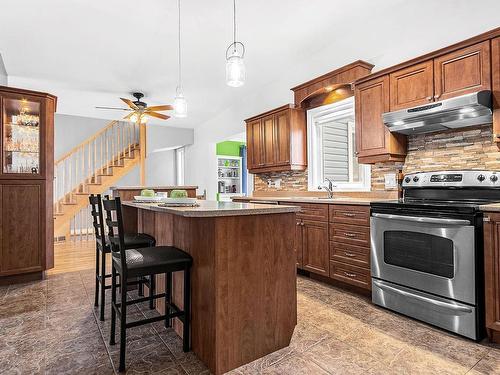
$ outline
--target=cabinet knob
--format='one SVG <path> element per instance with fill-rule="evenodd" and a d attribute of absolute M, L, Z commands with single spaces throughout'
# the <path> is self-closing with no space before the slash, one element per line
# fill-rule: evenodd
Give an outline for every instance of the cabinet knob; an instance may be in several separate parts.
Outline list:
<path fill-rule="evenodd" d="M 490 217 L 486 216 L 483 218 L 483 222 L 490 222 L 491 221 Z"/>
<path fill-rule="evenodd" d="M 433 97 L 431 96 L 427 97 L 426 96 L 427 101 L 432 101 Z"/>
<path fill-rule="evenodd" d="M 296 223 L 297 227 L 298 226 L 302 224 L 299 222 Z"/>
<path fill-rule="evenodd" d="M 434 99 L 439 99 L 441 95 L 442 94 L 438 94 L 434 96 Z"/>
<path fill-rule="evenodd" d="M 305 225 L 304 222 L 301 222 L 301 225 L 304 226 Z"/>

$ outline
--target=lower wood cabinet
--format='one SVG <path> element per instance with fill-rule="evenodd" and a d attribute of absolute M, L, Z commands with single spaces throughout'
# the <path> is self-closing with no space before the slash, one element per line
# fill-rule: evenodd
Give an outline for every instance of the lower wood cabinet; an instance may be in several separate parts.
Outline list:
<path fill-rule="evenodd" d="M 324 276 L 329 276 L 329 260 L 328 237 L 328 223 L 315 221 L 303 220 L 301 224 L 302 228 L 302 234 L 303 252 L 302 256 L 303 262 L 303 269 Z"/>
<path fill-rule="evenodd" d="M 296 260 L 297 268 L 302 269 L 303 267 L 303 250 L 302 219 L 301 221 L 300 219 L 296 221 L 295 238 L 294 247 L 294 251 L 296 255 Z"/>
<path fill-rule="evenodd" d="M 0 276 L 4 276 L 41 271 L 45 269 L 44 248 L 44 230 L 46 223 L 41 220 L 43 208 L 41 204 L 44 200 L 44 182 L 29 181 L 29 182 L 20 181 L 12 183 L 1 183 L 0 188 L 0 208 L 1 248 Z"/>
<path fill-rule="evenodd" d="M 486 326 L 489 338 L 495 342 L 500 343 L 500 213 L 485 213 L 484 226 L 484 255 L 485 277 L 485 297 L 486 319 Z"/>

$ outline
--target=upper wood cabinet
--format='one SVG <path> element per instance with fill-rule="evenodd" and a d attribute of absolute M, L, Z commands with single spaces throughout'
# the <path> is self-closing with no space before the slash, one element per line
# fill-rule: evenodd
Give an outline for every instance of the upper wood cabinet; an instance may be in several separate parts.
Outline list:
<path fill-rule="evenodd" d="M 492 81 L 493 103 L 493 107 L 494 111 L 493 116 L 493 138 L 495 142 L 500 142 L 500 37 L 499 37 L 492 40 L 491 43 Z"/>
<path fill-rule="evenodd" d="M 399 70 L 390 74 L 390 110 L 392 111 L 420 105 L 432 102 L 434 93 L 433 72 L 433 61 L 430 60 L 425 62 Z"/>
<path fill-rule="evenodd" d="M 435 100 L 442 100 L 461 95 L 482 90 L 491 90 L 490 47 L 490 41 L 486 41 L 440 56 L 434 59 L 434 82 Z"/>
<path fill-rule="evenodd" d="M 404 160 L 406 152 L 406 138 L 396 134 L 391 134 L 385 125 L 382 120 L 382 113 L 389 111 L 390 106 L 389 85 L 389 76 L 385 75 L 355 86 L 355 103 L 356 135 L 357 155 L 360 163 L 374 163 L 378 161 L 400 160 Z"/>
<path fill-rule="evenodd" d="M 283 106 L 246 120 L 247 132 L 247 144 L 248 168 L 251 173 L 261 173 L 277 171 L 296 170 L 305 170 L 307 166 L 306 124 L 305 111 L 290 105 Z"/>

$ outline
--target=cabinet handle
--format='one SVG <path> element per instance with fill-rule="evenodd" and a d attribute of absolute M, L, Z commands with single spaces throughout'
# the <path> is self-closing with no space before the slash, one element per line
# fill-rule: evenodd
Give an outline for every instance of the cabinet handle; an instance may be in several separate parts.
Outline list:
<path fill-rule="evenodd" d="M 427 97 L 426 96 L 427 101 L 432 101 L 433 97 L 431 96 Z"/>
<path fill-rule="evenodd" d="M 347 272 L 344 272 L 345 276 L 352 278 L 356 277 L 356 274 Z"/>
<path fill-rule="evenodd" d="M 352 238 L 356 236 L 354 233 L 344 233 L 345 236 L 348 237 Z"/>
<path fill-rule="evenodd" d="M 343 213 L 344 216 L 348 217 L 352 217 L 356 216 L 356 214 L 352 213 Z"/>
<path fill-rule="evenodd" d="M 352 253 L 348 252 L 344 252 L 345 256 L 350 257 L 355 257 L 356 255 Z"/>
<path fill-rule="evenodd" d="M 491 221 L 490 217 L 486 216 L 483 218 L 483 222 L 490 222 Z"/>
<path fill-rule="evenodd" d="M 442 94 L 437 94 L 439 95 L 435 95 L 434 98 L 435 99 L 439 99 L 441 95 Z"/>

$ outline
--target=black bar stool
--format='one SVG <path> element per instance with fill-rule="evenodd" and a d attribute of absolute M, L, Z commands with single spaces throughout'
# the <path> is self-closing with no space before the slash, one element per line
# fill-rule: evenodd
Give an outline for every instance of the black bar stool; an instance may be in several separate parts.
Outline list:
<path fill-rule="evenodd" d="M 102 211 L 101 194 L 95 195 L 91 194 L 88 199 L 90 203 L 96 242 L 96 256 L 95 299 L 95 306 L 100 306 L 100 320 L 104 322 L 105 298 L 105 290 L 111 288 L 111 285 L 106 285 L 106 279 L 111 278 L 111 274 L 106 274 L 106 254 L 111 252 L 111 248 L 109 239 L 106 235 L 105 229 L 104 216 Z M 138 233 L 136 234 L 124 234 L 125 248 L 130 249 L 155 246 L 156 242 L 154 237 L 147 234 Z M 155 278 L 150 276 L 149 279 L 143 277 L 136 280 L 130 281 L 128 285 L 134 285 L 138 284 L 139 288 L 139 295 L 143 296 L 143 284 L 147 285 L 150 290 L 150 308 L 154 309 L 154 300 L 153 298 L 155 286 Z"/>
<path fill-rule="evenodd" d="M 159 246 L 126 250 L 125 246 L 121 202 L 119 197 L 112 199 L 103 199 L 103 206 L 106 213 L 106 223 L 109 229 L 109 236 L 112 252 L 112 300 L 110 344 L 115 345 L 115 336 L 116 314 L 120 320 L 120 358 L 119 371 L 125 371 L 126 337 L 126 329 L 158 321 L 164 320 L 167 327 L 171 326 L 171 319 L 177 317 L 183 322 L 183 351 L 187 353 L 190 349 L 190 306 L 191 302 L 190 273 L 193 260 L 189 254 L 177 248 L 169 246 Z M 165 315 L 126 323 L 127 305 L 148 301 L 149 297 L 139 298 L 135 300 L 127 300 L 127 288 L 120 288 L 121 299 L 118 304 L 116 297 L 117 282 L 115 277 L 120 276 L 120 285 L 126 285 L 126 280 L 133 277 L 140 277 L 165 273 L 165 293 L 153 295 L 154 299 L 165 298 Z M 180 310 L 171 300 L 172 272 L 184 271 L 184 311 Z"/>

